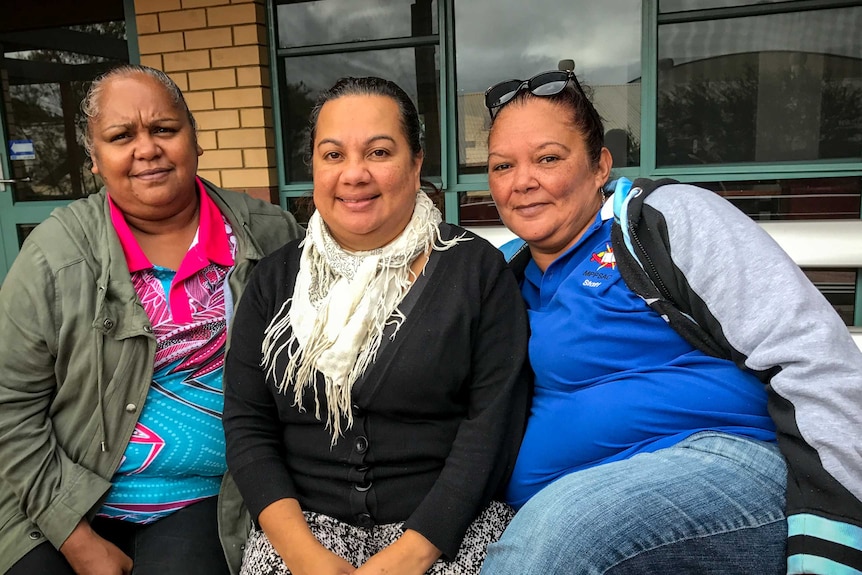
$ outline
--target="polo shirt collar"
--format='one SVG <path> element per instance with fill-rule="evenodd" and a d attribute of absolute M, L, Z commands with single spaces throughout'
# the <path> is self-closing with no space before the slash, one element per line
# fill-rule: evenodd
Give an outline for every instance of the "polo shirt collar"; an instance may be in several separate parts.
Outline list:
<path fill-rule="evenodd" d="M 198 230 L 189 251 L 196 249 L 209 262 L 228 267 L 235 264 L 221 212 L 206 192 L 200 179 L 196 178 L 199 201 L 199 221 Z M 112 200 L 109 191 L 108 198 L 111 220 L 123 250 L 130 273 L 152 268 L 152 264 L 141 249 L 121 211 Z"/>

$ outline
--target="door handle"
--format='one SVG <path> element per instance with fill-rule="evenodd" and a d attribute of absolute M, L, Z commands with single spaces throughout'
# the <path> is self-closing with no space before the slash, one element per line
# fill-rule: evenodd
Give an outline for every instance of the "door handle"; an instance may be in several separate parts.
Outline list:
<path fill-rule="evenodd" d="M 0 179 L 0 184 L 5 184 L 24 183 L 28 183 L 33 181 L 31 177 L 28 176 L 24 178 L 10 179 Z"/>

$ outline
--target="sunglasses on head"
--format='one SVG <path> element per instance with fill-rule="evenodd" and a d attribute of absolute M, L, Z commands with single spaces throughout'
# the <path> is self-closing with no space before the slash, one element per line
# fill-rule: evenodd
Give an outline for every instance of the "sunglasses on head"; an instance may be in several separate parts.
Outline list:
<path fill-rule="evenodd" d="M 493 120 L 500 109 L 522 91 L 527 90 L 534 96 L 544 97 L 556 95 L 564 90 L 569 81 L 573 81 L 575 86 L 582 96 L 584 92 L 574 72 L 570 70 L 554 70 L 540 73 L 527 80 L 519 80 L 515 79 L 504 81 L 494 85 L 487 89 L 484 96 L 485 104 Z"/>

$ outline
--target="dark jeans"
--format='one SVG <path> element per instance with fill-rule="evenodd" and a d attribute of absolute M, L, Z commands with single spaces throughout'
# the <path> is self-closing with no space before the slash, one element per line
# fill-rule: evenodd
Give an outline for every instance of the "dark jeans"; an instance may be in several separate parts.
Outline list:
<path fill-rule="evenodd" d="M 218 536 L 217 523 L 217 498 L 213 497 L 183 509 L 152 524 L 142 525 L 109 519 L 95 518 L 91 525 L 99 535 L 115 544 L 134 560 L 133 575 L 228 575 L 228 570 Z M 63 556 L 49 543 L 43 543 L 32 550 L 13 566 L 6 575 L 76 575 Z"/>

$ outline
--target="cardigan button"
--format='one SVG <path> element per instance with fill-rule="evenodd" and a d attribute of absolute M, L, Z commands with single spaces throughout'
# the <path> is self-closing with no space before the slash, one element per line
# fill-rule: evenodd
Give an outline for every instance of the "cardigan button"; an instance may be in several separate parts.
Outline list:
<path fill-rule="evenodd" d="M 372 517 L 369 513 L 361 513 L 356 516 L 357 525 L 361 527 L 368 528 L 374 526 L 374 521 Z"/>
<path fill-rule="evenodd" d="M 31 540 L 36 540 L 41 538 L 42 537 L 42 533 L 34 530 L 35 531 L 31 531 L 28 535 Z"/>
<path fill-rule="evenodd" d="M 355 448 L 358 454 L 363 454 L 367 451 L 369 443 L 367 438 L 364 436 L 358 436 L 355 441 Z"/>
<path fill-rule="evenodd" d="M 132 414 L 136 412 L 137 411 L 137 407 L 134 403 L 130 403 L 125 406 L 125 411 L 128 413 Z"/>

